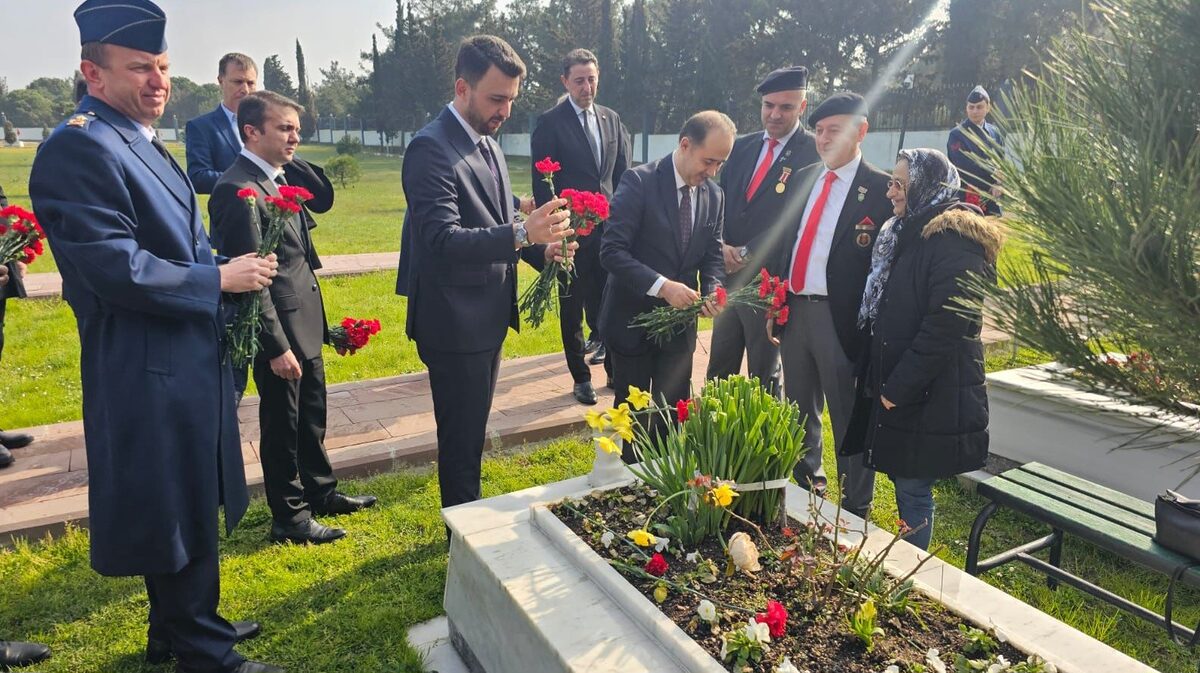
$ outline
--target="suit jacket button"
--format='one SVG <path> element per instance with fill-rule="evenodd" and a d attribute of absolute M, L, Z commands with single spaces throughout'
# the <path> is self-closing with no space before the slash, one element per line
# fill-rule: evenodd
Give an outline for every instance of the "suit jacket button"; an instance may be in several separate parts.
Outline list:
<path fill-rule="evenodd" d="M 311 288 L 314 292 L 318 290 L 318 285 L 314 283 Z"/>

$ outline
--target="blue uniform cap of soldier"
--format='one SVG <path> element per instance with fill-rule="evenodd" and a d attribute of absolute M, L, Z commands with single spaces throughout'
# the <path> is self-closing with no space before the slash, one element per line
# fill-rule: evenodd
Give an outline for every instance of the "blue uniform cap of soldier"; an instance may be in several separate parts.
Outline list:
<path fill-rule="evenodd" d="M 153 54 L 160 54 L 168 50 L 165 37 L 166 21 L 165 13 L 155 4 L 147 0 L 86 0 L 75 10 L 74 17 L 79 28 L 81 45 L 93 42 L 115 45 Z"/>
<path fill-rule="evenodd" d="M 984 101 L 990 102 L 990 97 L 987 91 L 981 86 L 975 86 L 968 95 L 967 100 L 968 103 L 978 103 Z"/>
<path fill-rule="evenodd" d="M 803 66 L 790 66 L 774 70 L 765 77 L 756 89 L 759 94 L 764 95 L 781 91 L 802 90 L 807 88 L 807 80 L 808 70 Z"/>

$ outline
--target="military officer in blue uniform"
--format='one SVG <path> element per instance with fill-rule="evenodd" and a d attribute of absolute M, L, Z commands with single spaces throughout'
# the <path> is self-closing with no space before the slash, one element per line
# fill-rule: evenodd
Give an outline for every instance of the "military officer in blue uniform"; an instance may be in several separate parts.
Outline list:
<path fill-rule="evenodd" d="M 275 273 L 276 261 L 249 256 L 215 260 L 191 184 L 149 127 L 161 115 L 170 93 L 164 12 L 149 0 L 86 0 L 74 12 L 83 43 L 80 69 L 89 89 L 76 110 L 40 147 L 30 177 L 30 197 L 55 255 L 63 281 L 63 294 L 76 316 L 81 345 L 84 435 L 89 464 L 89 507 L 92 567 L 103 576 L 144 576 L 149 598 L 148 660 L 158 662 L 174 656 L 182 673 L 270 673 L 283 669 L 246 660 L 233 649 L 236 640 L 258 633 L 257 623 L 232 624 L 219 616 L 218 507 L 224 506 L 227 531 L 237 524 L 248 504 L 230 370 L 221 351 L 223 329 L 221 292 L 261 291 Z"/>
<path fill-rule="evenodd" d="M 972 156 L 983 156 L 984 148 L 1000 151 L 1003 147 L 1003 139 L 997 126 L 985 120 L 991 109 L 990 95 L 982 86 L 976 86 L 968 95 L 966 103 L 966 118 L 950 131 L 947 144 L 947 155 L 953 165 L 957 168 L 963 183 L 963 201 L 980 206 L 987 215 L 1001 216 L 1001 208 L 995 200 L 1001 193 L 997 178 L 989 168 L 978 163 Z"/>

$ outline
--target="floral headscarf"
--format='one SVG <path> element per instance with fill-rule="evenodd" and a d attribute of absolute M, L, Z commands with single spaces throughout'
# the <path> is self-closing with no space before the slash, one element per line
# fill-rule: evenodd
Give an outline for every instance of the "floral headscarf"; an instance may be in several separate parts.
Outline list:
<path fill-rule="evenodd" d="M 922 148 L 900 151 L 896 159 L 907 162 L 909 169 L 909 183 L 906 190 L 906 213 L 902 216 L 894 216 L 884 223 L 872 252 L 871 267 L 858 317 L 858 324 L 860 328 L 877 317 L 880 301 L 889 276 L 899 234 L 907 222 L 923 218 L 930 210 L 955 200 L 961 185 L 958 171 L 943 153 L 936 149 Z"/>

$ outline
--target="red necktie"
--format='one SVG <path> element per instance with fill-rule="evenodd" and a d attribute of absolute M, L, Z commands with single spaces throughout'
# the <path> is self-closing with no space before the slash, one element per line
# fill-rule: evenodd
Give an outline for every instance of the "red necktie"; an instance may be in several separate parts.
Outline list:
<path fill-rule="evenodd" d="M 746 193 L 746 200 L 750 201 L 764 179 L 767 172 L 773 163 L 775 149 L 779 142 L 778 140 L 771 138 L 768 141 L 768 147 L 767 152 L 757 168 L 750 183 Z"/>
<path fill-rule="evenodd" d="M 812 247 L 822 214 L 830 193 L 832 184 L 838 176 L 832 171 L 827 171 L 822 189 L 805 225 L 797 250 L 794 263 L 789 282 L 791 292 L 799 294 L 804 288 L 808 264 Z"/>

